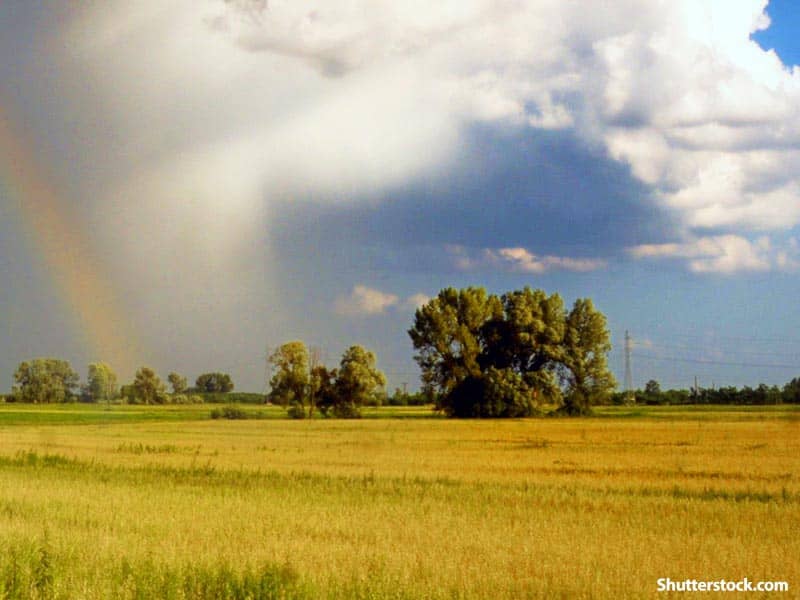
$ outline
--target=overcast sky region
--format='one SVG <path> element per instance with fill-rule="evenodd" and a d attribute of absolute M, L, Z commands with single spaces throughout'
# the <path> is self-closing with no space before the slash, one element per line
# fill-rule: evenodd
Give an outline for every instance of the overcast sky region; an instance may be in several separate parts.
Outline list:
<path fill-rule="evenodd" d="M 622 382 L 624 331 L 632 334 L 634 385 L 656 378 L 665 387 L 740 385 L 781 384 L 800 374 L 800 49 L 796 37 L 800 13 L 790 0 L 617 0 L 601 3 L 530 0 L 387 1 L 165 0 L 36 3 L 14 0 L 0 3 L 0 390 L 8 391 L 18 362 L 41 355 L 67 358 L 84 376 L 87 362 L 106 359 L 126 381 L 141 364 L 194 377 L 205 371 L 227 371 L 243 391 L 263 391 L 266 351 L 294 338 L 318 346 L 331 364 L 354 342 L 374 350 L 392 386 L 419 383 L 407 331 L 416 308 L 446 286 L 480 285 L 497 294 L 528 285 L 561 294 L 567 303 L 589 296 L 607 316 L 614 344 L 609 363 Z"/>

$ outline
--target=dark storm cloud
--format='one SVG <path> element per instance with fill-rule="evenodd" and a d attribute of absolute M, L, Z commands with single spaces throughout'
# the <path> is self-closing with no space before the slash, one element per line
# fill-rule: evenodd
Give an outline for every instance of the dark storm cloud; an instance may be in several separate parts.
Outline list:
<path fill-rule="evenodd" d="M 452 270 L 453 262 L 444 247 L 456 245 L 469 249 L 524 247 L 540 255 L 607 258 L 621 255 L 624 248 L 651 240 L 669 240 L 674 229 L 670 216 L 649 200 L 649 189 L 632 177 L 627 167 L 582 144 L 578 139 L 563 132 L 525 131 L 510 132 L 475 128 L 468 137 L 468 159 L 459 172 L 436 180 L 424 180 L 387 192 L 379 203 L 330 204 L 327 199 L 312 196 L 287 202 L 278 212 L 282 216 L 273 222 L 270 237 L 283 265 L 309 260 L 329 267 L 380 270 Z"/>

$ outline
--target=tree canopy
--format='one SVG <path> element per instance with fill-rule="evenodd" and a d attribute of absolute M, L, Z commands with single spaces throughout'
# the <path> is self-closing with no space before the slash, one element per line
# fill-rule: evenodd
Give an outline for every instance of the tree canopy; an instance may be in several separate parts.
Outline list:
<path fill-rule="evenodd" d="M 585 414 L 591 405 L 606 398 L 613 390 L 616 384 L 613 376 L 607 366 L 607 353 L 611 350 L 610 338 L 604 315 L 594 309 L 591 299 L 578 299 L 567 316 L 564 338 L 559 355 L 562 377 L 566 385 L 564 409 L 570 414 Z"/>
<path fill-rule="evenodd" d="M 51 358 L 38 358 L 20 363 L 14 375 L 15 385 L 12 392 L 14 399 L 19 402 L 42 403 L 54 403 L 67 401 L 72 399 L 79 382 L 79 375 L 70 366 L 69 361 Z"/>
<path fill-rule="evenodd" d="M 88 364 L 87 384 L 84 389 L 86 399 L 91 402 L 109 401 L 117 397 L 118 392 L 117 377 L 115 373 L 107 363 L 103 362 L 97 362 Z"/>
<path fill-rule="evenodd" d="M 187 378 L 175 372 L 170 372 L 168 375 L 168 381 L 172 388 L 174 394 L 181 394 L 186 391 L 188 385 Z"/>
<path fill-rule="evenodd" d="M 415 357 L 422 371 L 423 386 L 435 388 L 441 395 L 447 395 L 461 382 L 470 376 L 481 376 L 480 358 L 485 349 L 484 329 L 487 324 L 501 318 L 503 308 L 499 298 L 487 295 L 483 288 L 468 288 L 460 290 L 447 288 L 416 311 L 414 325 L 408 332 L 418 353 Z"/>
<path fill-rule="evenodd" d="M 573 414 L 585 412 L 591 404 L 599 401 L 613 389 L 614 381 L 606 363 L 606 354 L 610 348 L 605 320 L 588 299 L 578 299 L 568 313 L 560 296 L 526 288 L 498 296 L 488 293 L 482 288 L 471 287 L 459 290 L 447 288 L 415 312 L 413 327 L 408 332 L 417 353 L 415 359 L 421 368 L 423 386 L 438 393 L 439 407 L 452 416 L 523 416 L 535 413 L 538 405 L 545 403 L 562 404 L 566 412 Z"/>
<path fill-rule="evenodd" d="M 221 393 L 226 393 L 234 390 L 234 384 L 229 374 L 217 372 L 205 373 L 198 376 L 195 383 L 195 387 L 198 392 Z"/>
<path fill-rule="evenodd" d="M 337 402 L 334 405 L 334 413 L 338 416 L 354 416 L 360 406 L 378 402 L 387 380 L 384 375 L 376 366 L 376 357 L 373 353 L 358 345 L 353 345 L 346 350 L 341 359 L 335 384 Z"/>
<path fill-rule="evenodd" d="M 308 400 L 309 372 L 309 355 L 308 350 L 304 342 L 297 340 L 282 344 L 270 356 L 268 360 L 274 371 L 270 384 L 271 390 L 268 397 L 271 402 L 284 406 L 297 405 L 304 408 Z"/>
<path fill-rule="evenodd" d="M 166 397 L 165 386 L 154 370 L 148 367 L 142 367 L 136 372 L 134 381 L 130 388 L 133 395 L 133 400 L 139 403 L 146 404 L 162 404 L 166 402 Z"/>

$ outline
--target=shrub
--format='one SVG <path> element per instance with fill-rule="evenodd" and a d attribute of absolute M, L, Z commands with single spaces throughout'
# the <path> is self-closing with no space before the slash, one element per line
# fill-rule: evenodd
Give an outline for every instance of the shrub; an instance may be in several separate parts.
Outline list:
<path fill-rule="evenodd" d="M 211 411 L 210 415 L 212 419 L 218 419 L 223 418 L 232 420 L 241 419 L 248 419 L 248 414 L 240 408 L 233 406 L 226 406 L 222 408 L 216 408 Z"/>
<path fill-rule="evenodd" d="M 340 402 L 332 407 L 332 413 L 334 417 L 349 419 L 361 418 L 361 414 L 359 409 L 353 402 Z"/>
<path fill-rule="evenodd" d="M 230 392 L 226 393 L 218 392 L 205 392 L 199 391 L 194 388 L 186 391 L 202 399 L 202 403 L 215 404 L 263 404 L 265 399 L 264 394 L 240 392 Z"/>

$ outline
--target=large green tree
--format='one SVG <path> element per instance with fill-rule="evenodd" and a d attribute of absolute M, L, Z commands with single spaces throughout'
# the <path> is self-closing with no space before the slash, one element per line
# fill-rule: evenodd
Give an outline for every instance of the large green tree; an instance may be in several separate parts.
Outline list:
<path fill-rule="evenodd" d="M 69 361 L 51 358 L 37 358 L 30 361 L 21 362 L 14 375 L 15 385 L 12 391 L 14 399 L 19 402 L 46 403 L 64 402 L 72 399 L 79 382 L 79 376 L 70 366 Z"/>
<path fill-rule="evenodd" d="M 604 315 L 595 309 L 591 299 L 577 299 L 566 317 L 564 339 L 560 352 L 559 361 L 561 365 L 562 378 L 565 384 L 564 410 L 569 414 L 584 414 L 588 412 L 591 405 L 606 400 L 617 384 L 607 365 L 607 353 L 611 350 L 610 337 Z"/>
<path fill-rule="evenodd" d="M 108 402 L 117 397 L 118 393 L 117 378 L 116 374 L 110 366 L 104 362 L 97 362 L 88 364 L 88 370 L 87 383 L 85 389 L 86 398 L 91 402 L 100 402 L 104 401 Z"/>
<path fill-rule="evenodd" d="M 438 408 L 456 416 L 522 416 L 536 412 L 539 405 L 565 403 L 566 412 L 577 414 L 585 412 L 589 405 L 603 398 L 615 384 L 607 368 L 605 355 L 610 347 L 604 317 L 586 300 L 579 300 L 568 314 L 560 296 L 526 288 L 499 296 L 487 294 L 483 288 L 446 289 L 418 310 L 409 333 L 416 352 L 415 359 L 421 368 L 423 387 L 438 393 Z"/>
<path fill-rule="evenodd" d="M 304 410 L 308 402 L 310 377 L 309 368 L 309 353 L 304 341 L 292 341 L 283 344 L 272 353 L 268 360 L 273 369 L 273 374 L 270 381 L 271 390 L 268 397 L 271 402 L 283 406 L 296 407 L 295 411 Z"/>

